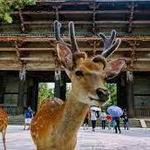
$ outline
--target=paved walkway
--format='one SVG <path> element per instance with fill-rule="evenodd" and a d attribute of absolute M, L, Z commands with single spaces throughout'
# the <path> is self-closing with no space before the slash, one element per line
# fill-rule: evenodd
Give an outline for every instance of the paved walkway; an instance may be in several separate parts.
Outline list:
<path fill-rule="evenodd" d="M 78 143 L 77 150 L 150 150 L 150 129 L 132 128 L 128 131 L 122 129 L 122 134 L 115 134 L 113 130 L 100 130 L 102 129 L 97 127 L 96 132 L 92 132 L 90 127 L 88 130 L 84 130 L 81 128 L 79 133 L 78 136 Z M 8 127 L 7 136 L 7 150 L 35 150 L 29 131 L 24 131 L 22 126 L 10 126 Z M 0 136 L 0 150 L 4 150 L 2 148 L 2 141 Z"/>

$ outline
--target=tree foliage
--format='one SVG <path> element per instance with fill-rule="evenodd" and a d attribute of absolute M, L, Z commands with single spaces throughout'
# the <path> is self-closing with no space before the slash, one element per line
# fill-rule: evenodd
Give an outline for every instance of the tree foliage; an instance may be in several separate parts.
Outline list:
<path fill-rule="evenodd" d="M 105 86 L 107 87 L 110 94 L 108 102 L 107 100 L 106 103 L 105 102 L 104 107 L 108 107 L 112 105 L 117 105 L 117 88 L 116 84 L 110 83 L 109 83 Z"/>
<path fill-rule="evenodd" d="M 110 105 L 117 105 L 117 88 L 116 84 L 108 84 L 107 86 L 110 93 Z"/>
<path fill-rule="evenodd" d="M 48 98 L 52 98 L 54 95 L 53 89 L 49 88 L 47 84 L 48 83 L 40 83 L 39 86 L 39 92 L 38 96 L 39 104 L 44 101 L 44 100 Z"/>
<path fill-rule="evenodd" d="M 11 12 L 16 9 L 18 9 L 16 10 L 22 9 L 26 6 L 28 5 L 32 5 L 36 4 L 36 0 L 0 0 L 0 20 L 8 23 L 12 23 L 13 19 L 12 21 Z"/>

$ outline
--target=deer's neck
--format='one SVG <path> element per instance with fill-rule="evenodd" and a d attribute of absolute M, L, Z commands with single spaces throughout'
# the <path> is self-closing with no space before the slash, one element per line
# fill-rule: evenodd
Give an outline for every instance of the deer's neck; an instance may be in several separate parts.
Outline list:
<path fill-rule="evenodd" d="M 88 105 L 84 104 L 79 102 L 78 100 L 80 97 L 72 92 L 70 92 L 70 93 L 67 100 L 66 99 L 66 103 L 63 116 L 62 119 L 61 129 L 62 133 L 66 134 L 64 135 L 65 137 L 69 135 L 70 136 L 76 135 L 76 134 L 82 123 L 84 119 L 88 109 Z"/>

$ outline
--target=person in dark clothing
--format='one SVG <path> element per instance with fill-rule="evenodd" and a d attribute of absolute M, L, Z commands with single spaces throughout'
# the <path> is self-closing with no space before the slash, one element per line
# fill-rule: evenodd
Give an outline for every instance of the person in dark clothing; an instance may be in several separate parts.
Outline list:
<path fill-rule="evenodd" d="M 90 114 L 89 111 L 88 111 L 85 117 L 83 124 L 83 129 L 88 129 L 89 122 L 89 118 Z"/>
<path fill-rule="evenodd" d="M 127 111 L 128 110 L 124 109 L 122 117 L 123 118 L 124 128 L 125 129 L 129 130 L 129 123 L 128 118 Z"/>
<path fill-rule="evenodd" d="M 129 126 L 128 117 L 126 113 L 123 117 L 124 129 L 125 129 L 129 130 Z"/>
<path fill-rule="evenodd" d="M 120 124 L 120 117 L 113 117 L 113 120 L 115 124 L 114 126 L 115 130 L 115 133 L 118 133 L 118 130 L 120 134 L 121 133 Z"/>
<path fill-rule="evenodd" d="M 25 115 L 24 128 L 25 131 L 26 127 L 27 125 L 29 130 L 30 128 L 30 124 L 33 117 L 33 112 L 31 108 L 32 107 L 28 107 L 25 111 L 24 117 Z"/>

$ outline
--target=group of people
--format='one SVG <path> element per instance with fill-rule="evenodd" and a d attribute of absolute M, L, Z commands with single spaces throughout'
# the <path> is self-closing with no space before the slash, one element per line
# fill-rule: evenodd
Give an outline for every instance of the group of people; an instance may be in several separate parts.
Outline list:
<path fill-rule="evenodd" d="M 107 113 L 103 110 L 101 111 L 92 109 L 91 107 L 89 111 L 88 111 L 83 124 L 83 129 L 87 129 L 89 125 L 90 122 L 89 122 L 91 119 L 92 131 L 95 131 L 96 126 L 96 122 L 99 121 L 101 122 L 102 130 L 105 130 L 106 126 L 107 126 L 109 130 L 114 127 L 115 133 L 121 133 L 120 124 L 120 118 L 124 119 L 123 120 L 124 129 L 129 129 L 129 125 L 127 112 L 124 108 L 123 115 L 119 117 L 113 117 L 109 114 Z"/>
<path fill-rule="evenodd" d="M 87 112 L 83 125 L 83 129 L 87 129 L 89 125 L 89 122 L 91 119 L 92 131 L 95 131 L 96 126 L 96 122 L 99 120 L 101 121 L 101 125 L 103 130 L 105 130 L 106 126 L 107 126 L 109 130 L 113 127 L 115 129 L 115 133 L 121 133 L 120 124 L 120 118 L 123 118 L 124 129 L 129 129 L 129 125 L 127 112 L 125 108 L 123 111 L 123 115 L 120 117 L 112 117 L 110 114 L 106 113 L 103 109 L 102 112 L 99 108 L 93 109 L 92 106 L 88 112 Z M 25 109 L 24 118 L 25 116 L 24 125 L 24 130 L 29 129 L 30 129 L 30 124 L 34 114 L 30 106 Z"/>

